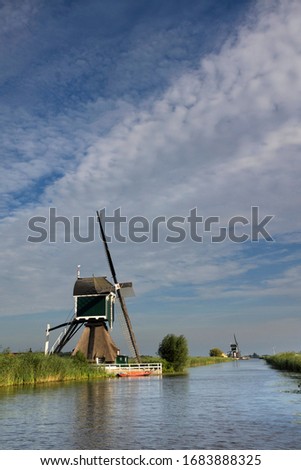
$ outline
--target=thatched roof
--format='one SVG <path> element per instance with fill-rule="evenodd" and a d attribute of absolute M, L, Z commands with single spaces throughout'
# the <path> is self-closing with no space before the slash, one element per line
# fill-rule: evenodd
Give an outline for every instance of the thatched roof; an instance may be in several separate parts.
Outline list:
<path fill-rule="evenodd" d="M 78 278 L 75 283 L 73 293 L 74 296 L 88 295 L 103 294 L 107 294 L 114 291 L 114 285 L 109 282 L 105 277 L 90 277 L 86 278 Z"/>
<path fill-rule="evenodd" d="M 85 326 L 82 334 L 72 354 L 76 354 L 77 351 L 81 351 L 85 356 L 88 360 L 94 360 L 97 358 L 101 359 L 105 362 L 115 362 L 117 354 L 119 350 L 113 341 L 104 323 L 102 322 L 88 322 Z"/>
<path fill-rule="evenodd" d="M 108 281 L 106 277 L 89 277 L 87 278 L 78 278 L 75 283 L 73 293 L 74 296 L 81 296 L 102 294 L 105 295 L 109 294 L 111 292 L 115 292 L 115 287 L 112 283 Z M 134 296 L 134 293 L 131 282 L 124 282 L 119 284 L 124 297 Z"/>

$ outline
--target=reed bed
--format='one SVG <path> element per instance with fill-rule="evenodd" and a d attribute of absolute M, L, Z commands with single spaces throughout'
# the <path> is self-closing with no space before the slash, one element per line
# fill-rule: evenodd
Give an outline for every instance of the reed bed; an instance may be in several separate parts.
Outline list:
<path fill-rule="evenodd" d="M 192 356 L 194 357 L 189 357 L 188 363 L 188 367 L 194 367 L 210 365 L 221 363 L 225 362 L 232 361 L 232 359 L 227 357 L 213 357 L 207 356 L 209 357 L 203 356 Z"/>
<path fill-rule="evenodd" d="M 268 356 L 264 357 L 264 358 L 268 364 L 277 369 L 286 371 L 295 372 L 301 372 L 301 354 L 293 352 L 287 352 L 276 354 L 272 356 Z"/>
<path fill-rule="evenodd" d="M 29 352 L 20 354 L 0 353 L 0 386 L 19 385 L 43 383 L 48 382 L 74 380 L 81 380 L 102 377 L 106 375 L 103 369 L 93 367 L 81 357 L 63 357 L 56 355 L 45 356 L 43 353 L 35 353 Z"/>
<path fill-rule="evenodd" d="M 52 382 L 56 382 L 78 380 L 84 380 L 109 376 L 103 368 L 91 366 L 80 354 L 74 357 L 66 356 L 52 355 L 46 356 L 42 353 L 27 352 L 18 354 L 6 353 L 0 353 L 0 386 L 25 385 Z M 213 357 L 198 357 L 189 357 L 186 368 L 192 367 L 209 365 L 227 361 L 229 358 Z M 174 374 L 173 365 L 159 357 L 147 356 L 142 356 L 142 362 L 161 362 L 163 367 L 163 374 Z"/>
<path fill-rule="evenodd" d="M 221 357 L 199 356 L 189 356 L 186 366 L 186 368 L 203 366 L 216 364 L 231 361 L 234 359 Z M 169 374 L 174 372 L 172 364 L 169 363 L 165 360 L 159 357 L 147 356 L 142 356 L 141 358 L 142 362 L 151 363 L 162 363 L 163 374 Z"/>

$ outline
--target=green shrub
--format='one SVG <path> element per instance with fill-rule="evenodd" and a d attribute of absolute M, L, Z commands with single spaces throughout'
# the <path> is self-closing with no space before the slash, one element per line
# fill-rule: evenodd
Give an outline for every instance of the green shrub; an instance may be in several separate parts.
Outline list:
<path fill-rule="evenodd" d="M 214 348 L 212 348 L 209 352 L 209 356 L 212 357 L 223 357 L 224 354 L 222 350 L 216 347 Z"/>
<path fill-rule="evenodd" d="M 171 334 L 165 336 L 159 346 L 158 354 L 161 358 L 166 360 L 172 367 L 176 372 L 183 371 L 183 370 L 187 364 L 188 358 L 188 346 L 186 338 L 182 335 L 178 336 Z"/>

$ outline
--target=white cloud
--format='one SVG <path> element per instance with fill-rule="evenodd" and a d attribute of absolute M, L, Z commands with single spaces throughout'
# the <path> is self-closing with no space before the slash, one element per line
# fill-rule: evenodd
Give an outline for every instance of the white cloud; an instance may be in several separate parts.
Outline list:
<path fill-rule="evenodd" d="M 112 111 L 112 104 L 103 112 L 105 105 L 103 98 L 73 115 L 58 116 L 46 123 L 32 122 L 30 128 L 15 128 L 13 143 L 6 137 L 5 145 L 22 154 L 22 161 L 17 159 L 4 165 L 3 187 L 10 190 L 30 188 L 31 183 L 59 171 L 64 175 L 49 185 L 38 201 L 15 211 L 14 217 L 3 220 L 3 272 L 5 276 L 5 287 L 19 293 L 3 302 L 4 313 L 18 313 L 66 307 L 69 302 L 68 291 L 75 266 L 83 260 L 88 269 L 99 271 L 98 251 L 102 248 L 94 244 L 57 244 L 53 246 L 26 243 L 28 218 L 34 215 L 48 216 L 48 206 L 56 206 L 59 215 L 95 215 L 95 210 L 106 206 L 109 215 L 119 206 L 126 216 L 142 215 L 151 219 L 160 215 L 187 216 L 190 208 L 197 207 L 202 216 L 218 215 L 224 223 L 235 214 L 249 217 L 251 204 L 260 206 L 261 214 L 276 214 L 271 226 L 275 235 L 300 230 L 300 222 L 297 216 L 300 205 L 299 175 L 300 171 L 299 155 L 301 140 L 300 129 L 300 82 L 301 60 L 297 29 L 301 7 L 298 2 L 284 3 L 271 10 L 267 3 L 256 23 L 241 29 L 235 41 L 228 41 L 219 52 L 200 59 L 199 68 L 174 79 L 169 89 L 159 97 L 149 98 L 135 107 L 119 100 Z M 199 294 L 212 298 L 240 297 L 257 295 L 257 283 L 251 280 L 248 287 L 239 283 L 229 291 L 228 282 L 246 275 L 254 269 L 254 260 L 244 259 L 243 248 L 227 243 L 217 246 L 187 242 L 181 245 L 121 244 L 114 247 L 114 255 L 122 275 L 133 276 L 141 283 L 141 292 L 163 285 L 176 286 L 179 279 L 196 286 L 212 281 L 212 288 L 200 286 Z M 281 282 L 283 295 L 291 292 L 289 272 L 282 274 L 287 281 L 286 285 L 276 278 L 261 284 L 260 296 L 273 295 Z M 294 293 L 298 287 L 294 276 Z"/>

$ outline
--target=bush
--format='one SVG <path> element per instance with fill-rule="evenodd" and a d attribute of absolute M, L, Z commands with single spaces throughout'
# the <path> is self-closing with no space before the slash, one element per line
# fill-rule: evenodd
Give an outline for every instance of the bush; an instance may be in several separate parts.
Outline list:
<path fill-rule="evenodd" d="M 181 336 L 177 336 L 173 334 L 167 334 L 163 339 L 159 346 L 158 353 L 160 357 L 168 362 L 172 367 L 174 371 L 178 372 L 183 370 L 187 364 L 188 358 L 188 346 L 186 338 L 182 334 Z"/>
<path fill-rule="evenodd" d="M 222 350 L 218 348 L 214 347 L 216 348 L 212 348 L 209 352 L 209 356 L 212 357 L 223 357 L 224 354 Z"/>

